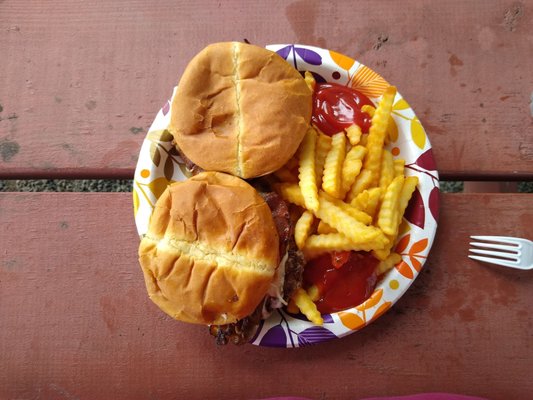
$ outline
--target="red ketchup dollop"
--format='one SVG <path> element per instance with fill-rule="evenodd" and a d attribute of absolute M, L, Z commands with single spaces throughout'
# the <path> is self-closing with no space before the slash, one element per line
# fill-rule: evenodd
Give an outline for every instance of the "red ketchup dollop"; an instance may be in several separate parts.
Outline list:
<path fill-rule="evenodd" d="M 304 287 L 316 285 L 321 297 L 315 302 L 320 313 L 338 312 L 358 305 L 365 301 L 373 292 L 377 281 L 376 268 L 379 261 L 369 253 L 352 251 L 332 252 L 311 260 L 307 264 L 304 271 Z"/>
<path fill-rule="evenodd" d="M 363 133 L 367 133 L 371 122 L 371 118 L 368 114 L 361 111 L 361 107 L 367 105 L 374 106 L 372 102 L 363 94 L 351 88 L 337 84 L 331 83 L 317 83 L 315 89 L 313 100 L 313 107 L 312 122 L 323 132 L 328 135 L 332 135 L 339 132 L 355 123 L 361 127 Z"/>

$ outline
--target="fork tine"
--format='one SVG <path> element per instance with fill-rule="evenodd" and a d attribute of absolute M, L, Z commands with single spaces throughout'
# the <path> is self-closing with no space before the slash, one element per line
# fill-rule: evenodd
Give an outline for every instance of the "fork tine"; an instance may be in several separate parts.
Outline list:
<path fill-rule="evenodd" d="M 474 246 L 482 248 L 487 248 L 501 250 L 508 251 L 513 253 L 517 253 L 518 249 L 518 247 L 516 246 L 512 246 L 495 244 L 480 242 L 470 242 L 469 245 Z"/>
<path fill-rule="evenodd" d="M 472 253 L 485 255 L 499 257 L 505 258 L 514 261 L 518 261 L 518 255 L 517 253 L 511 254 L 513 253 L 508 253 L 496 251 L 492 251 L 479 249 L 470 249 L 468 250 Z"/>
<path fill-rule="evenodd" d="M 517 243 L 514 239 L 510 237 L 500 236 L 470 236 L 471 239 L 488 241 L 505 243 L 517 245 Z"/>
<path fill-rule="evenodd" d="M 475 260 L 493 264 L 514 268 L 519 268 L 516 262 L 502 260 L 500 259 L 496 259 L 489 257 L 476 256 L 468 255 L 468 257 Z"/>

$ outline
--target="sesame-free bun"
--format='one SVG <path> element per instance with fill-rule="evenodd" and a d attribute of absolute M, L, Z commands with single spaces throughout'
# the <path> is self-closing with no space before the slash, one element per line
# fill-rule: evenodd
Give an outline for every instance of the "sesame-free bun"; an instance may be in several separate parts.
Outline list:
<path fill-rule="evenodd" d="M 299 72 L 277 54 L 257 46 L 236 42 L 210 44 L 192 59 L 183 73 L 172 102 L 170 130 L 178 146 L 189 159 L 205 170 L 221 171 L 244 178 L 250 178 L 267 174 L 279 169 L 294 155 L 309 126 L 312 110 L 312 93 Z"/>
<path fill-rule="evenodd" d="M 161 309 L 173 318 L 187 322 L 210 325 L 232 323 L 252 313 L 266 294 L 279 263 L 279 239 L 270 209 L 256 190 L 242 179 L 227 174 L 214 172 L 203 172 L 187 180 L 170 185 L 158 200 L 151 218 L 148 231 L 141 241 L 139 249 L 139 256 L 149 296 Z"/>

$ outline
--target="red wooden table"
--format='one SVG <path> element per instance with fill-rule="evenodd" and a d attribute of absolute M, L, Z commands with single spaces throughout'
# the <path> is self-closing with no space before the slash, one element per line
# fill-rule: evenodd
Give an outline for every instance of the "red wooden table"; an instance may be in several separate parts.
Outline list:
<path fill-rule="evenodd" d="M 436 391 L 484 396 L 491 399 L 522 399 L 531 398 L 533 358 L 532 338 L 533 274 L 480 264 L 466 258 L 469 234 L 491 234 L 533 237 L 533 197 L 529 194 L 443 194 L 437 239 L 422 273 L 393 309 L 359 333 L 313 347 L 287 350 L 253 347 L 216 347 L 204 328 L 175 322 L 161 313 L 147 298 L 136 254 L 138 242 L 133 220 L 131 193 L 0 193 L 0 399 L 178 398 L 244 399 L 297 394 L 316 399 L 346 399 Z M 501 180 L 533 180 L 533 126 L 531 58 L 533 51 L 533 1 L 396 1 L 368 2 L 273 1 L 254 4 L 233 0 L 221 2 L 121 1 L 30 1 L 0 0 L 0 178 L 131 178 L 143 137 L 160 106 L 166 101 L 189 59 L 209 42 L 246 39 L 257 44 L 298 42 L 329 48 L 354 57 L 394 82 L 419 116 L 431 140 L 439 170 L 444 179 Z"/>

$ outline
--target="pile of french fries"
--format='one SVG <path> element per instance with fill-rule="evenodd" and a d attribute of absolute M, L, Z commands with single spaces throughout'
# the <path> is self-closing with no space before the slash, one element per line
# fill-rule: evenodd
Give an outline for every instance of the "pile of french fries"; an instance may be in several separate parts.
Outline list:
<path fill-rule="evenodd" d="M 281 180 L 275 187 L 285 200 L 298 206 L 302 209 L 295 226 L 295 241 L 308 260 L 332 251 L 370 251 L 379 261 L 376 274 L 382 274 L 401 261 L 401 255 L 392 252 L 406 207 L 418 183 L 418 177 L 404 175 L 405 160 L 394 159 L 390 151 L 383 147 L 389 142 L 387 127 L 397 89 L 391 85 L 385 92 L 376 108 L 365 106 L 362 110 L 372 116 L 372 121 L 368 134 L 363 134 L 359 126 L 354 125 L 332 136 L 326 135 L 313 126 L 308 130 L 296 156 L 274 174 Z M 313 324 L 321 325 L 323 320 L 314 303 L 321 295 L 315 286 L 306 290 L 300 289 L 294 294 L 289 305 L 289 312 L 301 311 Z M 310 73 L 306 73 L 306 81 L 313 90 L 315 83 Z"/>

